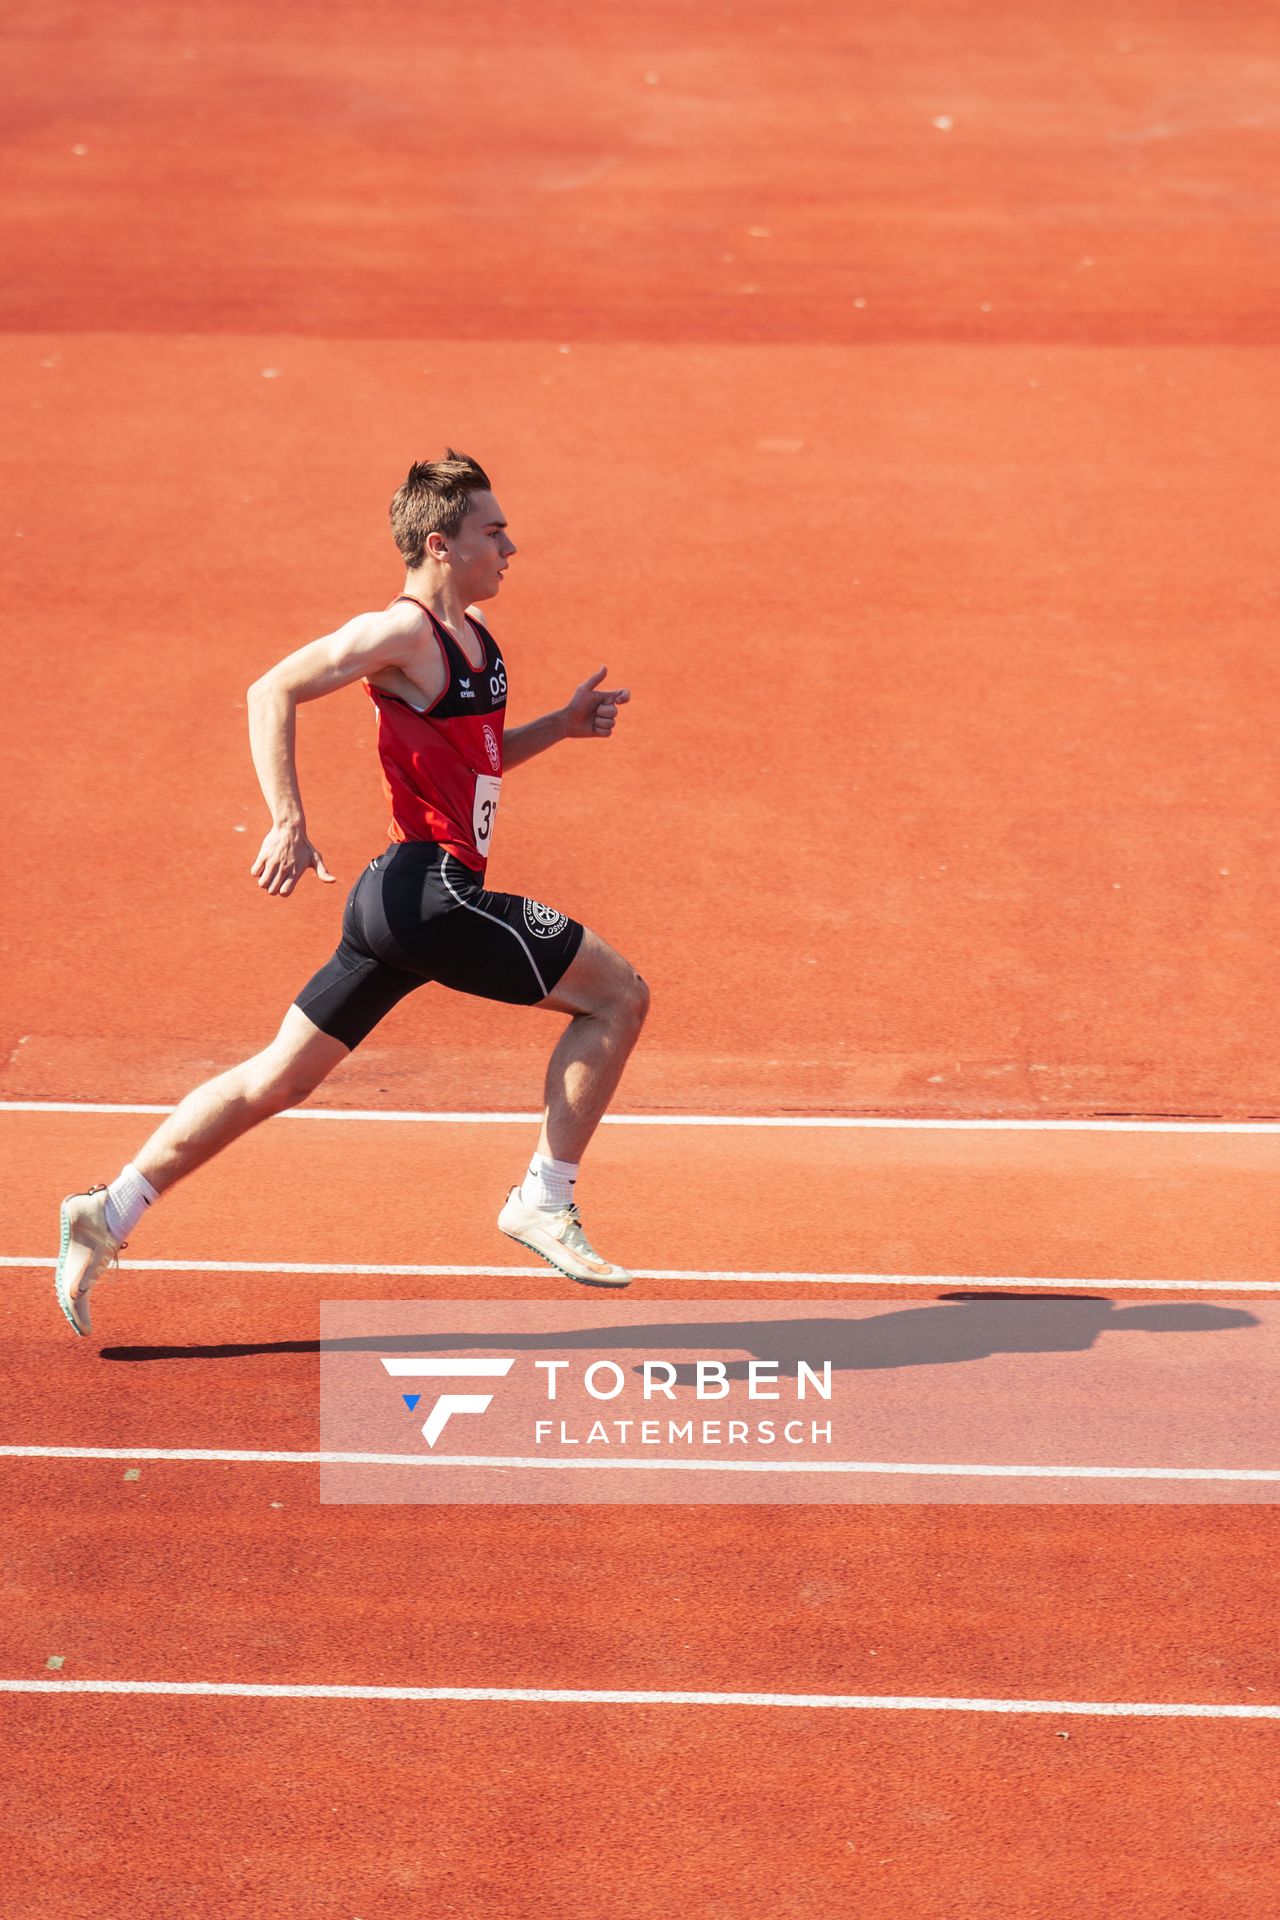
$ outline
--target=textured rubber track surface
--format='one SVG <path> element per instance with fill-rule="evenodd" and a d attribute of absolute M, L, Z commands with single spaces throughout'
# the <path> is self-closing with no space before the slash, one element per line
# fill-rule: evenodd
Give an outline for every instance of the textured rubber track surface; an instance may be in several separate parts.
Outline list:
<path fill-rule="evenodd" d="M 521 551 L 494 615 L 522 720 L 605 662 L 636 694 L 617 739 L 521 769 L 505 805 L 492 877 L 563 905 L 629 953 L 655 988 L 651 1023 L 622 1095 L 639 1110 L 1276 1114 L 1274 505 L 1277 484 L 1274 19 L 1252 3 L 1221 11 L 912 0 L 905 8 L 513 5 L 498 14 L 220 1 L 199 9 L 94 0 L 4 29 L 1 337 L 14 664 L 6 683 L 3 1097 L 167 1100 L 260 1044 L 335 940 L 341 892 L 384 834 L 367 704 L 355 690 L 305 714 L 300 755 L 310 825 L 340 885 L 264 901 L 247 873 L 264 822 L 244 740 L 244 689 L 274 657 L 398 591 L 383 514 L 409 458 L 460 444 L 490 465 Z M 26 1920 L 388 1918 L 419 1908 L 486 1920 L 822 1920 L 853 1911 L 883 1920 L 1266 1920 L 1274 1904 L 1276 1734 L 1273 1726 L 640 1708 L 130 1699 L 5 1697 L 7 1903 Z M 1122 1507 L 410 1512 L 319 1509 L 294 1468 L 4 1460 L 7 1675 L 620 1686 L 1237 1702 L 1277 1698 L 1273 1511 Z M 1275 1170 L 1269 1143 L 865 1143 L 727 1138 L 666 1149 L 605 1133 L 591 1154 L 591 1218 L 635 1264 L 1151 1278 L 1276 1278 Z M 49 1264 L 4 1276 L 6 1442 L 309 1444 L 319 1276 L 114 1276 L 94 1299 L 103 1332 L 73 1342 L 51 1294 L 57 1197 L 116 1170 L 140 1133 L 129 1118 L 3 1121 L 7 1251 Z M 505 1260 L 491 1217 L 529 1139 L 289 1141 L 284 1122 L 169 1199 L 136 1251 L 246 1259 Z M 426 991 L 376 1034 L 332 1090 L 351 1105 L 523 1107 L 536 1101 L 551 1023 Z M 1188 1405 L 1215 1384 L 1188 1346 Z"/>
<path fill-rule="evenodd" d="M 341 884 L 266 901 L 246 876 L 264 821 L 244 739 L 243 690 L 273 658 L 399 590 L 384 512 L 409 458 L 448 436 L 484 454 L 521 549 L 492 615 L 510 670 L 514 719 L 544 710 L 603 660 L 635 691 L 619 736 L 521 769 L 505 799 L 492 877 L 570 908 L 634 958 L 656 989 L 650 1029 L 623 1096 L 641 1106 L 997 1111 L 1277 1112 L 1280 1045 L 1271 1009 L 1280 926 L 1271 721 L 1278 298 L 1268 10 L 1048 5 L 1029 24 L 986 0 L 922 0 L 872 17 L 820 0 L 789 8 L 512 6 L 479 29 L 399 0 L 359 7 L 94 5 L 35 15 L 9 36 L 0 392 L 10 416 L 12 619 L 31 670 L 11 678 L 3 938 L 25 992 L 5 1017 L 3 1091 L 166 1097 L 257 1045 L 335 942 L 340 898 L 385 828 L 367 700 L 353 689 L 302 716 L 307 819 Z M 537 1086 L 546 1042 L 536 1019 L 424 992 L 372 1039 L 347 1081 L 359 1103 L 501 1105 Z"/>

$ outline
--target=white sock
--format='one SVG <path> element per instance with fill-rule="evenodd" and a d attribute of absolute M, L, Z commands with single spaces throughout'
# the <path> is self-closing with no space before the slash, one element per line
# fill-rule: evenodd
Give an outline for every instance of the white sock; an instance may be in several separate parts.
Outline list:
<path fill-rule="evenodd" d="M 580 1163 L 571 1163 L 534 1154 L 528 1173 L 520 1189 L 520 1196 L 525 1204 L 551 1211 L 559 1210 L 572 1202 L 574 1183 L 577 1177 Z"/>
<path fill-rule="evenodd" d="M 106 1203 L 106 1223 L 109 1231 L 115 1239 L 122 1240 L 133 1230 L 148 1207 L 160 1197 L 158 1193 L 131 1162 L 124 1167 L 116 1180 L 107 1188 Z"/>

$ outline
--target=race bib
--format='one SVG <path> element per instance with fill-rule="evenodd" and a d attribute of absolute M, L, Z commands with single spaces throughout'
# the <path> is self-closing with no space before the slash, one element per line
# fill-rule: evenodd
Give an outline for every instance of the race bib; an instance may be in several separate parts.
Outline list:
<path fill-rule="evenodd" d="M 476 777 L 476 786 L 473 813 L 473 834 L 475 847 L 480 854 L 487 857 L 501 786 L 501 778 L 481 775 Z"/>

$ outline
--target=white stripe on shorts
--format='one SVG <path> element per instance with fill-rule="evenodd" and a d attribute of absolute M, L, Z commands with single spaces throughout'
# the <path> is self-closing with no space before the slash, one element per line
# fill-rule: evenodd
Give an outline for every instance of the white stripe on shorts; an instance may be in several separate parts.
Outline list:
<path fill-rule="evenodd" d="M 473 905 L 462 897 L 453 887 L 449 880 L 446 869 L 448 861 L 455 857 L 445 851 L 440 871 L 446 887 L 458 904 L 492 921 L 506 930 L 516 939 L 525 953 L 539 988 L 541 997 L 546 999 L 549 991 L 536 964 L 532 951 L 517 930 L 506 921 Z"/>

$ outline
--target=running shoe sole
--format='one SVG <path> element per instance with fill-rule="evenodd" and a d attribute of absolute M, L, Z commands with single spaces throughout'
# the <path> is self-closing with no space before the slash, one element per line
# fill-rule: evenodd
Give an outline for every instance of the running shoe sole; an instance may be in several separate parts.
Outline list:
<path fill-rule="evenodd" d="M 581 1285 L 613 1291 L 619 1291 L 630 1285 L 633 1277 L 629 1273 L 625 1278 L 614 1280 L 595 1277 L 588 1277 L 572 1271 L 558 1262 L 540 1248 L 517 1235 L 501 1229 L 507 1237 L 536 1255 L 561 1275 Z"/>
<path fill-rule="evenodd" d="M 570 1228 L 584 1243 L 581 1251 L 571 1245 L 563 1245 L 558 1235 L 548 1230 L 537 1232 L 538 1215 L 534 1209 L 512 1205 L 517 1201 L 518 1189 L 512 1187 L 497 1220 L 498 1228 L 506 1236 L 535 1254 L 562 1276 L 578 1284 L 616 1290 L 629 1286 L 633 1276 L 615 1263 L 606 1261 L 586 1240 L 579 1214 L 573 1206 L 550 1217 L 561 1222 L 568 1212 Z M 615 1277 L 580 1271 L 589 1259 L 613 1270 Z M 509 1217 L 509 1210 L 514 1211 L 516 1217 L 511 1227 L 504 1225 L 504 1217 Z"/>
<path fill-rule="evenodd" d="M 64 1278 L 64 1268 L 70 1244 L 71 1224 L 67 1201 L 60 1204 L 60 1218 L 61 1236 L 55 1276 L 55 1290 L 58 1303 L 73 1331 L 79 1337 L 86 1337 L 91 1328 L 79 1325 Z"/>

